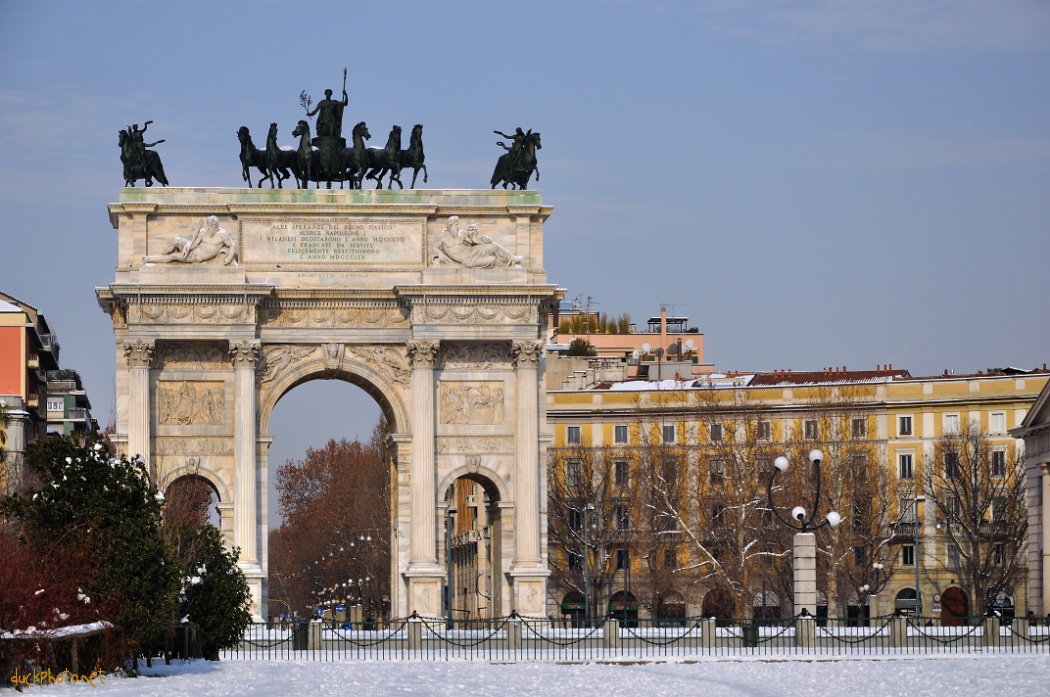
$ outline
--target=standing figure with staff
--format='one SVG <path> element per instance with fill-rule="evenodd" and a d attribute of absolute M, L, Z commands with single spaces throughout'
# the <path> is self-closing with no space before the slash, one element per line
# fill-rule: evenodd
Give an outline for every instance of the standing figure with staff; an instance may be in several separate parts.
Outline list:
<path fill-rule="evenodd" d="M 303 92 L 299 97 L 307 113 L 307 117 L 317 116 L 312 143 L 318 150 L 318 162 L 320 171 L 317 181 L 326 180 L 330 189 L 332 181 L 342 181 L 346 178 L 343 153 L 346 147 L 346 141 L 341 135 L 343 111 L 348 104 L 348 97 L 346 89 L 347 70 L 344 66 L 343 79 L 342 101 L 332 99 L 333 90 L 325 89 L 325 98 L 318 102 L 313 110 L 309 110 L 309 97 Z"/>

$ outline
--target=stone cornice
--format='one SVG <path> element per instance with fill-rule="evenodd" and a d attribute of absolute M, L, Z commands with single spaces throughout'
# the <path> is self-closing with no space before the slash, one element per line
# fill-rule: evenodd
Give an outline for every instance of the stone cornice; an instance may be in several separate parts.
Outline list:
<path fill-rule="evenodd" d="M 273 294 L 274 286 L 267 284 L 158 284 L 116 283 L 103 288 L 96 288 L 96 294 L 100 300 L 119 299 L 130 302 L 141 302 L 145 300 L 154 303 L 183 303 L 198 298 L 213 302 L 219 299 L 228 299 L 232 301 L 256 302 Z"/>

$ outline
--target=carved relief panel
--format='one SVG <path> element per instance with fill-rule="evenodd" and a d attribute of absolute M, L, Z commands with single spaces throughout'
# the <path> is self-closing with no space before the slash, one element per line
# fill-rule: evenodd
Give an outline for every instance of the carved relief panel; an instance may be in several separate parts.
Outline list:
<path fill-rule="evenodd" d="M 505 402 L 504 385 L 503 381 L 446 381 L 441 383 L 439 396 L 440 404 L 439 419 L 442 424 L 502 424 L 504 420 Z"/>
<path fill-rule="evenodd" d="M 157 409 L 158 423 L 162 425 L 224 425 L 225 385 L 220 381 L 160 381 L 157 387 Z"/>

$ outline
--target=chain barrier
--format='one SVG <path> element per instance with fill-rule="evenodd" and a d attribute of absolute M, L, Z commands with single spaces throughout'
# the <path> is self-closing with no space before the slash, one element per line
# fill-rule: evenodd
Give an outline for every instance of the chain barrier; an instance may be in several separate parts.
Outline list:
<path fill-rule="evenodd" d="M 541 629 L 531 626 L 527 619 L 517 615 L 523 626 L 523 629 L 528 629 L 536 640 L 543 641 L 554 646 L 563 647 L 575 646 L 596 635 L 599 628 L 604 627 L 604 619 L 600 620 L 600 624 L 593 626 L 588 633 L 580 637 L 573 639 L 568 639 L 564 641 L 560 641 L 552 637 L 544 636 L 540 633 Z M 523 632 L 523 641 L 525 637 Z"/>
<path fill-rule="evenodd" d="M 490 634 L 473 642 L 458 642 L 444 635 L 439 634 L 440 624 L 436 630 L 425 618 L 416 616 L 425 628 L 432 633 L 434 637 L 449 645 L 464 649 L 470 648 L 474 648 L 490 640 L 507 627 L 509 618 L 497 618 L 500 624 L 493 628 Z M 447 631 L 458 631 L 445 629 L 444 631 L 447 636 Z"/>

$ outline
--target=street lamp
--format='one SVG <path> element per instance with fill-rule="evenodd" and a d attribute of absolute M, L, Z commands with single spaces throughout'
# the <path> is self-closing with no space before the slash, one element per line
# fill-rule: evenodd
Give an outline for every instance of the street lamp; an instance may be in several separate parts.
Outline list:
<path fill-rule="evenodd" d="M 914 545 L 915 586 L 915 603 L 916 623 L 921 618 L 922 606 L 922 600 L 920 586 L 920 568 L 919 563 L 920 527 L 919 504 L 925 502 L 925 497 L 922 493 L 915 496 L 915 506 Z"/>
<path fill-rule="evenodd" d="M 446 541 L 446 570 L 447 574 L 446 583 L 446 607 L 447 611 L 446 622 L 446 628 L 451 630 L 453 617 L 452 608 L 453 595 L 452 584 L 452 527 L 453 517 L 456 513 L 456 508 L 450 504 L 446 511 L 445 523 Z"/>
<path fill-rule="evenodd" d="M 827 525 L 837 527 L 842 519 L 839 513 L 831 510 L 822 522 L 814 525 L 820 502 L 821 485 L 820 466 L 823 460 L 823 453 L 818 449 L 812 449 L 809 454 L 809 459 L 813 467 L 813 474 L 815 482 L 815 492 L 811 513 L 801 506 L 795 506 L 791 511 L 792 522 L 785 520 L 780 514 L 773 501 L 773 489 L 775 479 L 778 473 L 786 472 L 790 464 L 786 456 L 780 456 L 775 459 L 767 490 L 769 506 L 778 520 L 784 525 L 796 531 L 794 542 L 794 613 L 798 615 L 812 608 L 814 615 L 816 608 L 816 544 L 814 531 Z"/>
<path fill-rule="evenodd" d="M 586 626 L 590 628 L 590 583 L 589 570 L 590 558 L 589 535 L 589 513 L 595 509 L 594 503 L 588 503 L 583 506 L 584 560 L 584 584 L 585 606 L 585 618 Z"/>

